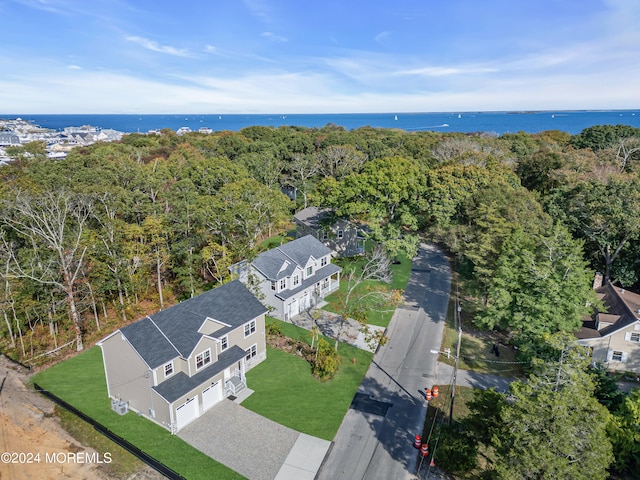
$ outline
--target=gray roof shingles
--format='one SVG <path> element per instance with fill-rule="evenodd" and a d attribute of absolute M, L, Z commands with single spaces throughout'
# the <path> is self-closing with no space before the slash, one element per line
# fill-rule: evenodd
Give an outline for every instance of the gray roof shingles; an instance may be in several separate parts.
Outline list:
<path fill-rule="evenodd" d="M 190 377 L 182 372 L 178 373 L 156 386 L 151 387 L 166 400 L 171 403 L 221 372 L 243 358 L 247 354 L 239 347 L 234 345 L 218 356 L 218 360 L 209 366 L 194 375 Z"/>
<path fill-rule="evenodd" d="M 240 281 L 235 280 L 152 315 L 150 318 L 146 318 L 122 328 L 121 332 L 152 369 L 180 356 L 187 359 L 203 335 L 197 331 L 208 317 L 230 325 L 230 329 L 224 328 L 225 332 L 238 327 L 268 311 Z"/>
<path fill-rule="evenodd" d="M 254 267 L 256 268 L 267 278 L 274 281 L 291 275 L 296 264 L 301 267 L 305 266 L 311 256 L 316 259 L 330 254 L 333 251 L 311 235 L 308 235 L 262 253 L 252 262 Z M 284 262 L 290 262 L 289 267 L 281 271 Z"/>

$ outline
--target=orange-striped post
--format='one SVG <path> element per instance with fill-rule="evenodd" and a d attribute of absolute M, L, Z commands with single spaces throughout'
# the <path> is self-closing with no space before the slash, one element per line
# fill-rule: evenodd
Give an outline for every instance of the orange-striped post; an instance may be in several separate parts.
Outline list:
<path fill-rule="evenodd" d="M 432 398 L 432 394 L 431 389 L 427 388 L 425 390 L 425 396 L 427 401 L 430 401 Z"/>
<path fill-rule="evenodd" d="M 420 449 L 422 444 L 420 435 L 415 435 L 415 439 L 413 444 L 414 448 L 419 449 Z"/>
<path fill-rule="evenodd" d="M 428 446 L 426 443 L 421 446 L 420 453 L 422 457 L 426 457 L 429 455 Z"/>
<path fill-rule="evenodd" d="M 434 386 L 432 390 L 432 394 L 434 398 L 437 398 L 439 395 L 439 390 L 438 386 Z"/>

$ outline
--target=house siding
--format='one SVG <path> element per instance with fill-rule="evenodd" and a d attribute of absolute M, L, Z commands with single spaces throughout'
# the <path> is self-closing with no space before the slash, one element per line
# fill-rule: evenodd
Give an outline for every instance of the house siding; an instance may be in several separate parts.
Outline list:
<path fill-rule="evenodd" d="M 107 378 L 107 387 L 110 398 L 128 402 L 130 408 L 148 415 L 149 410 L 152 406 L 152 400 L 150 387 L 153 383 L 153 377 L 147 365 L 120 334 L 117 333 L 104 341 L 101 345 Z"/>
<path fill-rule="evenodd" d="M 581 344 L 589 346 L 593 348 L 592 357 L 593 361 L 602 363 L 606 365 L 608 369 L 618 371 L 632 371 L 640 373 L 640 343 L 630 341 L 626 339 L 628 333 L 640 333 L 640 323 L 635 323 L 607 337 L 580 341 Z M 614 351 L 623 352 L 626 356 L 625 361 L 620 361 L 612 360 L 609 353 Z"/>

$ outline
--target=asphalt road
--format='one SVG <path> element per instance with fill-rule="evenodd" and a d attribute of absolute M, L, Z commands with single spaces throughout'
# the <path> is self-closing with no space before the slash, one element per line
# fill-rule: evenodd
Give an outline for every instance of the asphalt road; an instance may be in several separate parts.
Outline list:
<path fill-rule="evenodd" d="M 433 386 L 436 376 L 437 355 L 431 354 L 429 350 L 439 350 L 445 321 L 450 290 L 451 276 L 448 260 L 438 248 L 432 245 L 422 245 L 413 263 L 413 268 L 405 294 L 405 304 L 396 310 L 388 329 L 389 342 L 379 349 L 335 438 L 333 447 L 318 475 L 318 480 L 357 479 L 397 480 L 415 478 L 418 456 L 412 445 L 416 434 L 421 434 L 426 410 L 424 388 Z"/>

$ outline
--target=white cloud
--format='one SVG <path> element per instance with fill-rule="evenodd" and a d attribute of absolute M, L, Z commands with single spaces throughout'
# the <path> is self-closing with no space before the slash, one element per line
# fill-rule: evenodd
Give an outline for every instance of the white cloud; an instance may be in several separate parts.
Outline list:
<path fill-rule="evenodd" d="M 153 51 L 170 55 L 182 57 L 186 57 L 190 56 L 188 50 L 184 49 L 180 49 L 172 46 L 166 45 L 161 45 L 154 41 L 143 37 L 133 36 L 128 36 L 124 38 L 128 41 L 139 45 L 146 49 Z"/>
<path fill-rule="evenodd" d="M 82 67 L 78 66 L 79 65 L 75 65 L 71 64 L 73 65 L 68 65 L 67 68 L 71 70 L 82 70 Z"/>
<path fill-rule="evenodd" d="M 286 37 L 274 34 L 273 32 L 265 32 L 261 33 L 261 36 L 266 38 L 274 42 L 287 42 L 288 40 Z"/>

